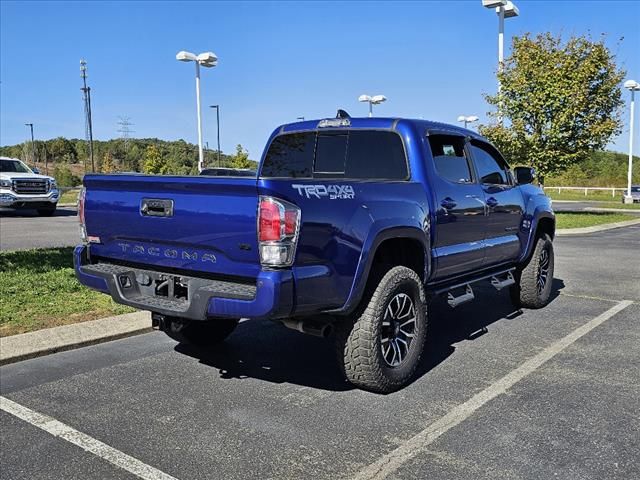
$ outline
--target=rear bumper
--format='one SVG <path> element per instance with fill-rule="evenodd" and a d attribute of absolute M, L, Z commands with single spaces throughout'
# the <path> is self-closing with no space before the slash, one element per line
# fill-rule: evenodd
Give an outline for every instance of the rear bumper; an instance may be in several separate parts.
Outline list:
<path fill-rule="evenodd" d="M 211 318 L 283 318 L 290 315 L 293 307 L 293 277 L 291 271 L 284 270 L 260 272 L 254 284 L 239 283 L 179 275 L 183 282 L 189 285 L 189 298 L 180 298 L 153 295 L 153 285 L 148 286 L 150 277 L 154 281 L 161 276 L 173 277 L 174 274 L 110 264 L 89 264 L 87 257 L 87 246 L 77 246 L 74 252 L 74 261 L 76 276 L 83 285 L 110 295 L 118 303 L 171 316 L 200 320 Z"/>

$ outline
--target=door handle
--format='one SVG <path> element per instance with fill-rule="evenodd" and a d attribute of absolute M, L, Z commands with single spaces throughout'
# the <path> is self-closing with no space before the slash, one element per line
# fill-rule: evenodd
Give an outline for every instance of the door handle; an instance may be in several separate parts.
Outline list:
<path fill-rule="evenodd" d="M 490 207 L 496 207 L 499 203 L 497 199 L 493 197 L 490 197 L 486 199 L 486 204 Z"/>
<path fill-rule="evenodd" d="M 444 209 L 449 210 L 454 208 L 457 204 L 452 198 L 448 197 L 446 197 L 441 201 L 441 205 Z"/>

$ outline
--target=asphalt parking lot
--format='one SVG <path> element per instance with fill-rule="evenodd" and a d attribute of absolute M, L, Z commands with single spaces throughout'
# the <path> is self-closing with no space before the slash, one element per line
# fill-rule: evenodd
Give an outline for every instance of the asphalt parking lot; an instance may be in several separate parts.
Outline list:
<path fill-rule="evenodd" d="M 5 209 L 0 209 L 0 250 L 11 250 L 37 248 L 72 246 L 80 243 L 77 213 L 76 208 L 66 207 L 58 207 L 54 216 L 50 217 L 39 217 L 35 210 L 28 210 L 20 211 Z"/>
<path fill-rule="evenodd" d="M 266 322 L 243 322 L 222 347 L 206 354 L 179 345 L 157 332 L 0 367 L 0 426 L 0 477 L 10 479 L 63 478 L 67 479 L 130 478 L 226 479 L 267 478 L 518 479 L 640 479 L 640 367 L 640 225 L 578 237 L 557 238 L 554 299 L 544 310 L 515 311 L 505 292 L 481 291 L 476 302 L 451 310 L 438 300 L 431 307 L 432 330 L 426 357 L 415 381 L 402 391 L 382 396 L 354 389 L 340 378 L 330 343 Z"/>

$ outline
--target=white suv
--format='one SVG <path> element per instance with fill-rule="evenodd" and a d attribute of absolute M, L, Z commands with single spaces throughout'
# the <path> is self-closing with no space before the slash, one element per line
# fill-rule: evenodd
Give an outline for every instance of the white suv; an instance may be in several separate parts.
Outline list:
<path fill-rule="evenodd" d="M 54 214 L 59 197 L 59 191 L 54 178 L 42 175 L 32 170 L 20 160 L 6 157 L 0 157 L 0 207 L 16 209 L 36 209 L 40 216 L 49 216 Z"/>

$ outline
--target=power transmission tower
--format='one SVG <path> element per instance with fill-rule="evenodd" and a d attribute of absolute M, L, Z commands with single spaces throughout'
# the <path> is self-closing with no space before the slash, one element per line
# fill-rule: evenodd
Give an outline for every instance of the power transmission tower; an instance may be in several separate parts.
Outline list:
<path fill-rule="evenodd" d="M 85 120 L 85 138 L 88 144 L 91 163 L 92 172 L 95 172 L 92 126 L 91 107 L 91 95 L 90 97 L 91 88 L 87 86 L 87 62 L 83 59 L 81 59 L 80 64 L 81 77 L 83 80 L 83 86 L 81 89 L 83 93 Z M 86 162 L 85 164 L 85 172 L 86 170 Z"/>
<path fill-rule="evenodd" d="M 129 121 L 131 117 L 123 116 L 119 116 L 119 120 L 117 123 L 120 128 L 116 131 L 121 134 L 120 138 L 122 139 L 124 143 L 125 149 L 128 153 L 128 148 L 130 136 L 131 133 L 134 133 L 134 130 L 132 130 L 128 127 L 135 125 Z"/>

